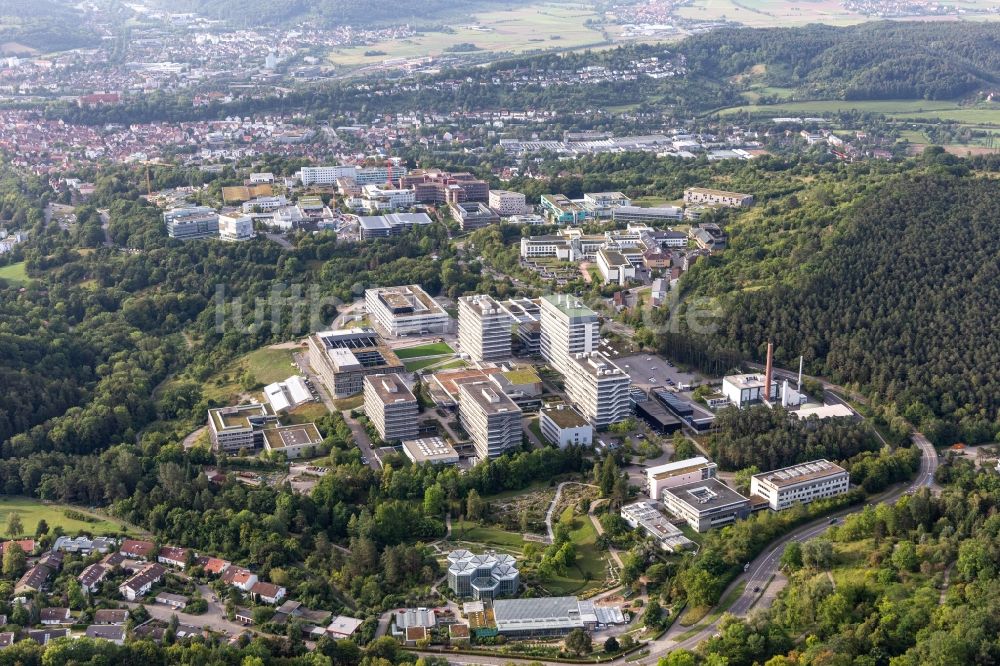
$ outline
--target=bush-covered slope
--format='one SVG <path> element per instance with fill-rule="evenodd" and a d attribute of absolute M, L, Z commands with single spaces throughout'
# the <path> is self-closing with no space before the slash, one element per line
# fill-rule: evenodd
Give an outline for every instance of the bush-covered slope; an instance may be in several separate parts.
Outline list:
<path fill-rule="evenodd" d="M 758 356 L 762 340 L 776 341 L 778 362 L 792 365 L 803 352 L 812 371 L 842 383 L 855 383 L 898 405 L 904 415 L 939 441 L 989 441 L 996 435 L 1000 402 L 1000 338 L 997 334 L 1000 310 L 1000 183 L 994 178 L 971 175 L 952 175 L 933 167 L 930 173 L 897 178 L 860 201 L 834 233 L 836 237 L 796 270 L 797 278 L 766 289 L 740 292 L 730 297 L 721 334 L 751 356 Z"/>

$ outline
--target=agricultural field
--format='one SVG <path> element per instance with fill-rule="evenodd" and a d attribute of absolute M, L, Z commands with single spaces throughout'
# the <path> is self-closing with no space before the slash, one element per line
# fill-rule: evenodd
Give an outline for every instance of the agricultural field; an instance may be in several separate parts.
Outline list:
<path fill-rule="evenodd" d="M 966 106 L 950 101 L 908 100 L 870 100 L 856 101 L 834 100 L 812 100 L 806 101 L 787 102 L 769 105 L 746 105 L 725 109 L 719 112 L 723 116 L 742 112 L 758 115 L 782 116 L 831 114 L 843 111 L 857 111 L 883 114 L 891 118 L 912 120 L 921 119 L 952 121 L 963 123 L 1000 125 L 1000 103 L 982 103 L 975 106 Z"/>
<path fill-rule="evenodd" d="M 24 284 L 31 281 L 26 272 L 25 262 L 21 262 L 0 267 L 0 279 L 13 284 Z"/>
<path fill-rule="evenodd" d="M 477 13 L 464 25 L 455 24 L 453 33 L 431 32 L 419 34 L 411 38 L 394 40 L 346 49 L 337 49 L 328 56 L 333 65 L 347 67 L 378 65 L 390 59 L 448 55 L 447 48 L 462 44 L 473 44 L 482 52 L 521 52 L 539 49 L 567 49 L 600 44 L 606 41 L 600 30 L 586 25 L 587 20 L 596 21 L 602 18 L 588 4 L 569 2 L 540 2 L 535 4 L 515 6 L 508 9 Z M 365 55 L 366 51 L 377 55 Z"/>
<path fill-rule="evenodd" d="M 803 2 L 788 0 L 695 0 L 676 11 L 678 15 L 686 19 L 702 21 L 733 21 L 749 27 L 775 27 L 798 26 L 813 23 L 821 23 L 829 25 L 849 25 L 863 22 L 869 19 L 863 15 L 846 10 L 839 0 L 818 0 L 814 2 Z"/>
<path fill-rule="evenodd" d="M 6 527 L 10 514 L 15 512 L 19 514 L 24 530 L 23 536 L 33 536 L 38 522 L 44 518 L 50 530 L 60 527 L 69 535 L 74 535 L 80 530 L 94 535 L 109 534 L 116 534 L 122 531 L 122 524 L 114 522 L 81 509 L 67 505 L 46 503 L 27 497 L 5 496 L 0 498 L 0 526 Z"/>

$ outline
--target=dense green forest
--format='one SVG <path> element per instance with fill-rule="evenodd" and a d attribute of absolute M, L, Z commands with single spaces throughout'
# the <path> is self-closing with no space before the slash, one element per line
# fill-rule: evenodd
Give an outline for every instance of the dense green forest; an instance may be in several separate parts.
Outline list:
<path fill-rule="evenodd" d="M 14 42 L 44 52 L 63 50 L 95 45 L 99 42 L 94 35 L 81 27 L 82 18 L 79 10 L 63 3 L 52 0 L 5 0 L 0 6 L 0 42 Z"/>
<path fill-rule="evenodd" d="M 679 50 L 688 57 L 692 72 L 717 78 L 748 74 L 752 68 L 763 66 L 762 81 L 771 86 L 796 88 L 804 98 L 871 99 L 951 99 L 994 86 L 1000 81 L 1000 36 L 991 23 L 876 22 L 841 28 L 817 25 L 796 28 L 716 30 L 683 41 Z"/>
<path fill-rule="evenodd" d="M 999 236 L 995 221 L 1000 213 L 997 182 L 994 178 L 950 173 L 941 166 L 895 178 L 849 207 L 846 217 L 818 250 L 773 288 L 732 293 L 719 333 L 729 344 L 737 343 L 747 355 L 758 356 L 762 340 L 775 341 L 778 361 L 789 366 L 803 353 L 810 370 L 842 384 L 851 383 L 897 406 L 899 414 L 925 431 L 932 440 L 942 443 L 963 439 L 973 443 L 993 440 L 997 432 L 1000 388 L 993 372 L 999 353 L 996 336 Z"/>

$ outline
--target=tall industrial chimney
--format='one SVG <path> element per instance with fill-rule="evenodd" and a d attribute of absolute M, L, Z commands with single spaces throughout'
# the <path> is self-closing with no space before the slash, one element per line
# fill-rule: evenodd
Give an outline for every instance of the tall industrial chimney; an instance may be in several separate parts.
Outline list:
<path fill-rule="evenodd" d="M 798 377 L 797 390 L 800 394 L 802 390 L 803 361 L 804 356 L 800 356 L 800 361 Z"/>
<path fill-rule="evenodd" d="M 764 401 L 769 403 L 771 400 L 771 392 L 773 368 L 773 343 L 769 341 L 767 347 L 767 353 L 765 370 L 764 391 Z"/>

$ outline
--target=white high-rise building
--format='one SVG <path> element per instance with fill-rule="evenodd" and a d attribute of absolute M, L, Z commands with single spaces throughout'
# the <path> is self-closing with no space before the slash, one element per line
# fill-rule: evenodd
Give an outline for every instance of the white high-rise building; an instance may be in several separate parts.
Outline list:
<path fill-rule="evenodd" d="M 521 418 L 521 409 L 493 383 L 487 380 L 481 380 L 459 384 L 459 415 L 461 424 L 471 438 L 478 457 L 481 459 L 498 457 L 505 452 L 518 446 L 522 441 Z"/>
<path fill-rule="evenodd" d="M 364 411 L 385 443 L 416 438 L 419 430 L 417 421 L 419 408 L 417 400 L 398 374 L 385 374 L 383 375 L 369 375 L 364 378 Z"/>
<path fill-rule="evenodd" d="M 629 392 L 630 376 L 599 351 L 588 354 L 577 354 L 570 357 L 565 386 L 567 395 L 583 416 L 589 420 L 596 427 L 604 427 L 627 419 L 631 414 Z"/>
<path fill-rule="evenodd" d="M 489 207 L 499 215 L 504 217 L 524 214 L 530 210 L 526 203 L 526 196 L 522 193 L 503 190 L 490 190 L 488 199 Z"/>
<path fill-rule="evenodd" d="M 572 295 L 554 294 L 543 296 L 540 301 L 540 352 L 543 358 L 549 362 L 553 368 L 565 376 L 568 372 L 568 364 L 571 356 L 582 353 L 587 354 L 596 350 L 599 340 L 599 320 L 597 314 Z"/>
<path fill-rule="evenodd" d="M 502 308 L 496 300 L 487 295 L 476 295 L 458 298 L 458 334 L 462 352 L 469 355 L 472 360 L 479 362 L 488 362 L 504 360 L 511 356 L 512 331 L 513 322 L 507 311 Z"/>

